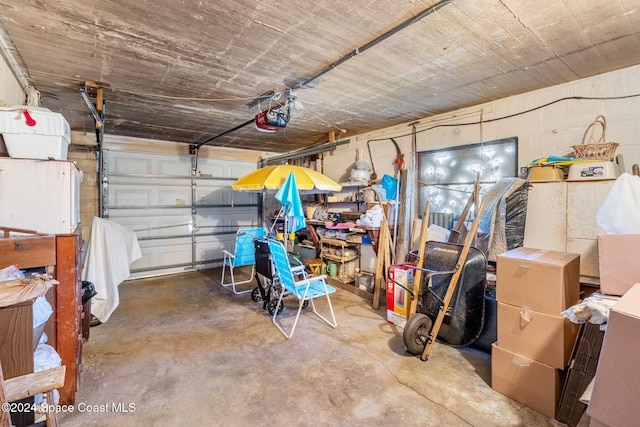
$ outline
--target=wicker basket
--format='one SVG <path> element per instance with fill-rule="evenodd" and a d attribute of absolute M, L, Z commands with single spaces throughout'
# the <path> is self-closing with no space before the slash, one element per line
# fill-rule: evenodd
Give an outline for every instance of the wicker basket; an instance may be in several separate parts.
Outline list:
<path fill-rule="evenodd" d="M 614 142 L 606 142 L 606 120 L 603 115 L 599 115 L 590 125 L 591 131 L 589 139 L 585 144 L 583 139 L 583 144 L 573 146 L 575 157 L 578 158 L 604 160 L 613 160 L 617 148 L 619 144 Z M 602 125 L 602 134 L 598 140 L 595 139 L 595 130 L 598 124 Z"/>

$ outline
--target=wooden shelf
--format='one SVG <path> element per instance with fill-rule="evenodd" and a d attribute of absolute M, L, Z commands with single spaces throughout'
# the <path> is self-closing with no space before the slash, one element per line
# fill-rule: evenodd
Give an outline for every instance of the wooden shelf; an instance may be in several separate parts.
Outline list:
<path fill-rule="evenodd" d="M 323 253 L 322 258 L 333 261 L 337 262 L 341 262 L 344 263 L 359 259 L 360 255 L 359 254 L 350 256 L 340 256 L 329 254 L 324 254 Z"/>
<path fill-rule="evenodd" d="M 355 276 L 348 275 L 346 271 L 346 264 L 353 262 L 358 262 L 359 265 L 360 258 L 359 243 L 344 241 L 345 240 L 334 239 L 326 237 L 321 237 L 320 241 L 321 245 L 320 257 L 324 260 L 333 262 L 338 264 L 338 268 L 337 277 L 332 278 L 345 284 L 355 281 Z M 326 247 L 337 248 L 343 251 L 347 248 L 351 248 L 356 251 L 356 255 L 337 255 L 328 253 L 324 250 Z"/>
<path fill-rule="evenodd" d="M 351 246 L 357 246 L 357 243 L 352 242 L 348 242 L 344 240 L 328 238 L 326 237 L 321 237 L 321 242 L 328 245 L 344 247 Z"/>

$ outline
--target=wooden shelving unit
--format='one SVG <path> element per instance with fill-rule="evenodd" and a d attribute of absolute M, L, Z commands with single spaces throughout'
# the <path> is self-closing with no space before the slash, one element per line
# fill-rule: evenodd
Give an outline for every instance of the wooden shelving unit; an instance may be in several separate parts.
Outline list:
<path fill-rule="evenodd" d="M 337 277 L 333 278 L 345 283 L 350 283 L 355 281 L 355 276 L 352 276 L 347 273 L 347 264 L 351 262 L 360 263 L 360 248 L 358 243 L 348 242 L 343 240 L 321 237 L 320 241 L 321 245 L 321 252 L 320 257 L 325 261 L 332 262 L 338 264 Z M 345 255 L 344 253 L 347 248 L 350 252 L 355 250 L 355 254 Z M 334 253 L 339 250 L 338 254 Z"/>

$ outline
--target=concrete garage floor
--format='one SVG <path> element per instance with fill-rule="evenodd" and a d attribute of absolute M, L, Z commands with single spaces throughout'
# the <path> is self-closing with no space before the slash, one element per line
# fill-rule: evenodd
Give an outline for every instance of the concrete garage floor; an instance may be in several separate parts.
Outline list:
<path fill-rule="evenodd" d="M 490 355 L 479 350 L 436 345 L 427 363 L 405 352 L 401 329 L 386 322 L 385 306 L 373 311 L 370 302 L 339 288 L 332 298 L 339 328 L 332 329 L 310 314 L 302 315 L 292 339 L 287 341 L 273 325 L 261 303 L 253 302 L 248 294 L 237 295 L 219 285 L 220 269 L 129 281 L 120 286 L 120 306 L 106 323 L 92 328 L 90 339 L 84 346 L 81 385 L 74 413 L 59 415 L 62 426 L 177 426 L 200 425 L 238 426 L 549 426 L 563 425 L 492 390 L 490 386 Z M 290 298 L 284 313 L 292 314 L 293 302 Z M 118 404 L 128 410 L 118 412 Z"/>

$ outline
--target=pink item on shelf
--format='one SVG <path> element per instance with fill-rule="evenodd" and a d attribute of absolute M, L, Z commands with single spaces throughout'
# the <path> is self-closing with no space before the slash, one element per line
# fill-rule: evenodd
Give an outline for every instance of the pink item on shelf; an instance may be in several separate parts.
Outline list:
<path fill-rule="evenodd" d="M 330 222 L 325 222 L 325 226 L 326 228 L 335 229 L 349 229 L 355 227 L 356 224 L 354 222 L 350 222 L 338 223 L 334 225 L 333 223 L 329 221 Z"/>

